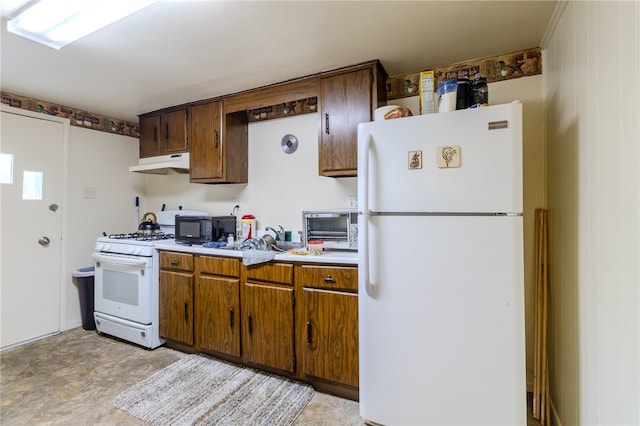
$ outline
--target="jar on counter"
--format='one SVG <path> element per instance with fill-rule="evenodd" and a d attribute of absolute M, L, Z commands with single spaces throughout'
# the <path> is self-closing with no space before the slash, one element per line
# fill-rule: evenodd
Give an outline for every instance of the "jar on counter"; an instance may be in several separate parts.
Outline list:
<path fill-rule="evenodd" d="M 247 214 L 242 216 L 241 221 L 241 239 L 247 239 L 256 237 L 256 220 L 254 215 Z"/>

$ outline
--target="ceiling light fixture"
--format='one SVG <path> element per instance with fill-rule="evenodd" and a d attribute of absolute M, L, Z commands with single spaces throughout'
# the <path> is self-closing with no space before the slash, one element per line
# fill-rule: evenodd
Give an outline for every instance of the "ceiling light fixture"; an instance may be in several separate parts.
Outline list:
<path fill-rule="evenodd" d="M 157 0 L 68 0 L 61 2 L 57 0 L 41 0 L 7 22 L 7 30 L 13 33 L 53 48 L 58 49 L 74 41 L 123 18 L 155 2 Z"/>

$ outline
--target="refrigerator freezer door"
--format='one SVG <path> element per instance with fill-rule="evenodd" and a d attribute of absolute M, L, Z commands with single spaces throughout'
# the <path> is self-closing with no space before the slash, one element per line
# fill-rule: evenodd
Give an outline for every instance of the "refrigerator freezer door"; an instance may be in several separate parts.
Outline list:
<path fill-rule="evenodd" d="M 359 178 L 364 171 L 368 170 L 368 206 L 361 205 L 363 211 L 386 212 L 468 212 L 473 213 L 522 212 L 522 105 L 517 103 L 480 108 L 359 124 L 358 143 Z M 363 179 L 359 179 L 359 200 L 364 198 Z M 449 158 L 448 168 L 443 156 Z M 366 151 L 368 139 L 371 144 Z"/>
<path fill-rule="evenodd" d="M 498 425 L 526 425 L 526 407 L 522 217 L 404 217 L 374 216 L 369 218 L 367 246 L 369 265 L 359 264 L 360 413 L 365 420 L 388 425 L 450 425 L 473 424 Z M 363 281 L 368 275 L 371 281 L 370 297 Z M 397 229 L 408 229 L 408 234 L 398 233 Z"/>

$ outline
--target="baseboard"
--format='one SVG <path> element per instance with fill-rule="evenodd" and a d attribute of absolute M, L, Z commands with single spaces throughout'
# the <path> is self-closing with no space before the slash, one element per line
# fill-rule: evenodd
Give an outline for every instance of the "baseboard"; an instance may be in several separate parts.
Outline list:
<path fill-rule="evenodd" d="M 81 327 L 82 325 L 81 319 L 77 321 L 75 321 L 67 322 L 64 327 L 61 328 L 61 331 L 67 331 L 74 328 Z"/>

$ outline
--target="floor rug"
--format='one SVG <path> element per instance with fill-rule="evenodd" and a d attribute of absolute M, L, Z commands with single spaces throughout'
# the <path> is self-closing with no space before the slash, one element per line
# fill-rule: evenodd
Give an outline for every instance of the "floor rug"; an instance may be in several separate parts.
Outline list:
<path fill-rule="evenodd" d="M 290 425 L 313 397 L 314 391 L 311 386 L 291 380 L 251 369 L 239 367 L 222 361 L 199 355 L 187 355 L 180 360 L 161 370 L 118 395 L 113 402 L 114 406 L 127 412 L 142 420 L 155 425 Z"/>

